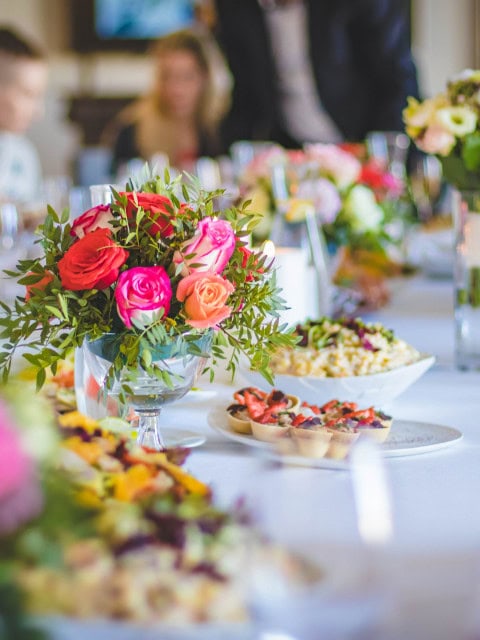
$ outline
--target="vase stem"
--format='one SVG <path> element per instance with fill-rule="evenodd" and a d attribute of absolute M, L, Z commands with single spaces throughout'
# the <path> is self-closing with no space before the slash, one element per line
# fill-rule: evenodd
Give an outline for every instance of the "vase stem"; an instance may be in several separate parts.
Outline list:
<path fill-rule="evenodd" d="M 157 450 L 162 450 L 166 448 L 165 443 L 162 437 L 159 424 L 160 410 L 141 411 L 137 409 L 136 411 L 139 417 L 138 433 L 137 438 L 137 443 L 144 447 Z"/>

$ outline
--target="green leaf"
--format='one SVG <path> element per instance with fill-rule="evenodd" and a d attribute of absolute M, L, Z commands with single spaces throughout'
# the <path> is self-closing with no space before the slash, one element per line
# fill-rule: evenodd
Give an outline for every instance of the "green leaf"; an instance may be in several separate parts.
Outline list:
<path fill-rule="evenodd" d="M 465 164 L 466 170 L 474 172 L 480 170 L 480 132 L 475 132 L 465 138 L 462 151 L 462 158 Z M 480 175 L 478 180 L 480 184 Z"/>

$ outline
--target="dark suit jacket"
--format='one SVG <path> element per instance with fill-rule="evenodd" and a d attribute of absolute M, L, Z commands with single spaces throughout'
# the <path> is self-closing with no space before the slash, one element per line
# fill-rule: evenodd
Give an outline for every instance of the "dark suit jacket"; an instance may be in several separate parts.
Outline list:
<path fill-rule="evenodd" d="M 305 0 L 308 12 L 309 48 L 313 71 L 319 95 L 325 108 L 347 140 L 362 140 L 371 130 L 403 130 L 402 111 L 408 95 L 419 96 L 415 66 L 411 56 L 408 14 L 408 0 Z M 226 146 L 239 139 L 273 140 L 288 146 L 294 146 L 305 141 L 294 141 L 285 132 L 280 111 L 274 62 L 263 12 L 257 0 L 217 0 L 218 36 L 234 78 L 234 86 L 231 110 L 223 124 L 223 139 Z"/>

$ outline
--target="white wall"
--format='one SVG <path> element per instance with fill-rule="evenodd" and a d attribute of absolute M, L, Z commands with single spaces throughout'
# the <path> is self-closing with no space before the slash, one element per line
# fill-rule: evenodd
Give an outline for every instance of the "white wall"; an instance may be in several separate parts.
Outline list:
<path fill-rule="evenodd" d="M 424 95 L 431 95 L 442 91 L 445 87 L 446 79 L 465 68 L 475 66 L 475 21 L 474 0 L 413 0 L 412 4 L 413 34 L 413 49 L 417 62 L 421 87 Z"/>
<path fill-rule="evenodd" d="M 150 83 L 151 71 L 148 59 L 142 55 L 111 54 L 80 56 L 68 49 L 68 23 L 67 0 L 0 0 L 0 24 L 11 25 L 36 41 L 48 52 L 50 66 L 49 85 L 45 103 L 45 115 L 42 121 L 32 125 L 29 135 L 39 150 L 45 175 L 55 175 L 70 174 L 72 163 L 80 143 L 80 134 L 76 126 L 66 120 L 67 100 L 70 95 L 81 93 L 109 95 L 134 95 L 143 93 Z"/>

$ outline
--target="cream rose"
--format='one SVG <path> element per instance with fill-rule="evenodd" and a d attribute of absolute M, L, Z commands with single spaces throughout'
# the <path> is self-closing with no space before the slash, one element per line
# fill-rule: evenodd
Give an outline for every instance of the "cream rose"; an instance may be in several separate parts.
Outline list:
<path fill-rule="evenodd" d="M 378 230 L 384 218 L 383 210 L 376 202 L 374 193 L 368 187 L 361 185 L 355 185 L 351 190 L 345 200 L 343 213 L 345 217 L 350 223 L 353 231 L 357 232 L 374 231 Z"/>

